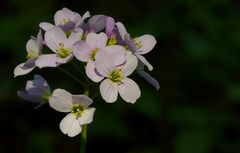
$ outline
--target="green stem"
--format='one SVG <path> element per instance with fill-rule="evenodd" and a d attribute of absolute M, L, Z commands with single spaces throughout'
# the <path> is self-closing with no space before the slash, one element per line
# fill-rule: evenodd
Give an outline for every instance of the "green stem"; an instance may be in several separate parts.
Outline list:
<path fill-rule="evenodd" d="M 86 148 L 87 136 L 87 124 L 83 125 L 81 136 L 80 152 L 81 153 L 85 153 L 86 152 Z"/>
<path fill-rule="evenodd" d="M 86 152 L 86 148 L 87 136 L 87 124 L 85 124 L 84 126 L 83 124 L 81 136 L 80 152 L 81 153 L 85 153 Z M 84 95 L 89 96 L 89 88 L 88 81 L 86 80 L 87 83 L 85 84 L 84 89 Z"/>
<path fill-rule="evenodd" d="M 63 72 L 69 76 L 82 85 L 85 85 L 83 82 L 69 72 L 64 69 L 60 67 L 58 67 L 59 70 Z"/>

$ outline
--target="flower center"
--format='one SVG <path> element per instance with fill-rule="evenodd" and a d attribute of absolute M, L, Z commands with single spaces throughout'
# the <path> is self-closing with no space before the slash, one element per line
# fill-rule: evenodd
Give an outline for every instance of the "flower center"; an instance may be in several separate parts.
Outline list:
<path fill-rule="evenodd" d="M 74 104 L 72 108 L 71 113 L 75 115 L 77 117 L 75 118 L 81 117 L 81 116 L 85 109 L 84 108 L 84 107 L 79 104 Z"/>
<path fill-rule="evenodd" d="M 90 52 L 90 59 L 93 61 L 95 61 L 95 54 L 100 50 L 97 48 L 93 50 Z"/>
<path fill-rule="evenodd" d="M 70 22 L 70 20 L 65 18 L 64 18 L 59 22 L 63 25 L 66 24 L 69 22 Z"/>
<path fill-rule="evenodd" d="M 121 81 L 122 81 L 124 77 L 119 69 L 115 69 L 108 75 L 110 76 L 108 76 L 111 81 L 115 83 L 121 83 Z"/>
<path fill-rule="evenodd" d="M 109 46 L 117 44 L 117 39 L 115 37 L 111 37 L 108 41 L 107 46 Z"/>
<path fill-rule="evenodd" d="M 33 58 L 35 58 L 39 56 L 38 53 L 30 49 L 30 52 L 29 50 L 28 54 L 26 58 L 28 59 Z"/>
<path fill-rule="evenodd" d="M 59 43 L 59 48 L 57 49 L 57 53 L 60 58 L 64 58 L 70 55 L 71 52 L 70 49 L 65 48 L 63 43 Z"/>
<path fill-rule="evenodd" d="M 133 39 L 134 42 L 137 48 L 137 49 L 142 48 L 142 42 L 141 41 L 137 41 L 138 38 L 137 37 Z"/>

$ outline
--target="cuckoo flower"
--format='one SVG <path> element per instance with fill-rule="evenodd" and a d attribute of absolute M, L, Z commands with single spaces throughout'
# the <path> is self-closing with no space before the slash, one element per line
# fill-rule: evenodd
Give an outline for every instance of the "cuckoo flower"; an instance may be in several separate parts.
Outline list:
<path fill-rule="evenodd" d="M 104 77 L 97 72 L 96 70 L 95 61 L 95 57 L 98 52 L 105 52 L 111 56 L 112 60 L 113 60 L 115 65 L 120 65 L 124 63 L 125 61 L 125 49 L 121 46 L 118 45 L 106 46 L 107 41 L 107 37 L 106 34 L 102 33 L 98 34 L 94 33 L 89 33 L 86 37 L 86 42 L 82 41 L 74 45 L 73 49 L 73 53 L 75 57 L 79 60 L 83 62 L 87 62 L 86 69 L 85 68 L 87 76 L 92 80 L 92 81 L 97 82 L 101 81 Z"/>
<path fill-rule="evenodd" d="M 56 27 L 51 30 L 47 31 L 45 34 L 45 41 L 46 45 L 56 54 L 46 54 L 39 57 L 36 61 L 36 66 L 40 67 L 38 68 L 49 67 L 57 67 L 58 65 L 66 63 L 71 60 L 73 56 L 72 51 L 73 45 L 77 42 L 81 40 L 83 31 L 81 30 L 83 29 L 75 29 L 68 38 L 67 38 L 62 29 Z"/>
<path fill-rule="evenodd" d="M 141 93 L 139 88 L 138 85 L 131 79 L 127 77 L 136 69 L 138 63 L 137 58 L 133 56 L 131 52 L 127 52 L 126 58 L 126 62 L 123 66 L 119 67 L 114 66 L 114 64 L 110 56 L 104 52 L 99 52 L 96 56 L 96 68 L 99 73 L 106 78 L 106 79 L 101 82 L 100 87 L 100 92 L 104 100 L 109 103 L 112 103 L 116 101 L 119 93 L 122 98 L 127 102 L 131 103 L 135 103 L 138 98 L 139 98 Z"/>
<path fill-rule="evenodd" d="M 84 28 L 85 34 L 87 34 L 93 32 L 97 33 L 101 31 L 105 28 L 106 24 L 106 16 L 104 15 L 95 15 L 93 16 L 89 19 L 87 23 L 83 23 L 81 27 L 83 30 Z"/>
<path fill-rule="evenodd" d="M 26 92 L 20 91 L 18 91 L 18 95 L 25 100 L 35 103 L 40 103 L 39 106 L 48 101 L 48 99 L 51 95 L 51 91 L 49 86 L 47 82 L 46 82 L 44 78 L 39 75 L 34 75 L 34 79 L 32 80 L 27 81 L 26 86 Z"/>
<path fill-rule="evenodd" d="M 147 34 L 137 38 L 133 39 L 130 36 L 127 32 L 124 26 L 121 22 L 117 22 L 116 25 L 118 29 L 120 36 L 121 39 L 118 41 L 123 41 L 129 50 L 131 50 L 136 57 L 145 65 L 147 66 L 150 71 L 153 69 L 152 65 L 141 55 L 143 55 L 149 52 L 153 49 L 156 44 L 156 39 L 151 35 Z"/>
<path fill-rule="evenodd" d="M 29 73 L 36 67 L 35 64 L 36 59 L 41 55 L 43 44 L 43 39 L 42 34 L 40 29 L 39 32 L 37 36 L 37 38 L 33 37 L 29 40 L 28 41 L 26 45 L 26 49 L 28 53 L 27 58 L 28 60 L 24 63 L 19 64 L 15 69 L 14 71 L 14 75 L 15 77 L 17 76 L 24 75 Z"/>
<path fill-rule="evenodd" d="M 69 137 L 73 137 L 79 134 L 82 130 L 82 125 L 91 123 L 93 119 L 94 111 L 95 113 L 95 108 L 92 108 L 88 106 L 91 105 L 93 101 L 88 97 L 84 95 L 73 95 L 65 90 L 61 89 L 55 89 L 51 97 L 49 99 L 49 103 L 52 108 L 60 112 L 69 112 L 69 114 L 64 117 L 60 124 L 60 129 L 63 133 L 68 135 Z"/>
<path fill-rule="evenodd" d="M 58 10 L 55 14 L 54 19 L 55 25 L 51 24 L 52 23 L 43 22 L 39 25 L 43 30 L 47 31 L 52 29 L 56 26 L 61 28 L 66 34 L 68 36 L 70 35 L 73 30 L 80 27 L 85 19 L 89 17 L 91 17 L 90 16 L 89 12 L 86 12 L 81 18 L 81 15 L 66 8 L 61 9 L 63 10 Z"/>

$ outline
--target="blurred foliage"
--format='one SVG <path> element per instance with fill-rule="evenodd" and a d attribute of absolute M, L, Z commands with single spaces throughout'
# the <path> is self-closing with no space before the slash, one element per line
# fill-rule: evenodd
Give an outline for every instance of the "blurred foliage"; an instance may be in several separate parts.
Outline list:
<path fill-rule="evenodd" d="M 13 79 L 13 70 L 16 65 L 25 60 L 25 44 L 31 35 L 36 35 L 38 31 L 38 24 L 43 21 L 53 22 L 53 16 L 56 11 L 64 7 L 83 13 L 88 10 L 93 14 L 104 14 L 112 16 L 118 21 L 122 21 L 132 36 L 138 36 L 149 33 L 154 35 L 158 42 L 154 50 L 147 55 L 147 59 L 154 65 L 154 71 L 150 73 L 160 82 L 161 88 L 158 92 L 138 76 L 134 76 L 142 89 L 142 95 L 135 105 L 127 104 L 120 100 L 113 105 L 103 102 L 100 96 L 95 99 L 94 105 L 97 109 L 93 123 L 89 125 L 89 130 L 87 152 L 122 153 L 240 153 L 240 124 L 239 120 L 240 112 L 240 59 L 240 9 L 239 11 L 240 1 L 236 0 L 173 0 L 169 1 L 159 0 L 131 0 L 114 1 L 106 0 L 97 1 L 91 0 L 86 1 L 62 0 L 43 0 L 39 1 L 23 0 L 0 0 L 0 7 L 0 100 L 0 118 L 1 122 L 0 153 L 62 153 L 79 151 L 79 136 L 75 138 L 69 138 L 60 132 L 58 125 L 64 114 L 58 113 L 46 106 L 36 110 L 32 108 L 34 104 L 26 102 L 16 96 L 17 90 L 23 89 L 27 80 L 32 79 L 32 74 Z M 49 69 L 37 70 L 33 71 L 44 76 L 53 89 L 58 88 L 65 88 L 73 93 L 81 93 L 82 89 L 72 80 L 57 70 Z M 74 72 L 71 66 L 67 66 L 70 71 Z M 92 88 L 96 89 L 98 85 Z"/>

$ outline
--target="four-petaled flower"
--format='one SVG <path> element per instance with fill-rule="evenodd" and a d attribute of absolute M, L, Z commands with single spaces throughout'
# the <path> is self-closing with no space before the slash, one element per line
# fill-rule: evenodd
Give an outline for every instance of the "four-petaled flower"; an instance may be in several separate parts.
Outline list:
<path fill-rule="evenodd" d="M 29 40 L 28 41 L 26 45 L 26 49 L 28 54 L 27 57 L 28 60 L 24 63 L 19 64 L 14 70 L 14 77 L 21 76 L 19 75 L 24 75 L 29 73 L 36 67 L 35 62 L 38 57 L 42 54 L 43 40 L 42 33 L 40 29 L 39 32 L 37 36 L 37 38 L 33 37 Z"/>
<path fill-rule="evenodd" d="M 138 98 L 139 98 L 141 93 L 138 85 L 131 79 L 127 77 L 136 69 L 138 63 L 137 59 L 131 52 L 127 52 L 126 58 L 126 62 L 124 65 L 120 66 L 116 66 L 109 55 L 107 53 L 103 52 L 98 52 L 100 53 L 96 55 L 96 68 L 99 73 L 103 76 L 107 78 L 101 82 L 100 87 L 100 92 L 103 98 L 106 102 L 111 103 L 116 101 L 119 93 L 123 100 L 130 103 L 135 103 Z"/>
<path fill-rule="evenodd" d="M 48 67 L 57 67 L 58 65 L 66 63 L 72 59 L 73 57 L 72 51 L 73 47 L 74 44 L 82 39 L 83 30 L 81 29 L 75 29 L 68 38 L 66 36 L 63 31 L 60 28 L 56 27 L 51 30 L 47 31 L 45 34 L 45 41 L 46 45 L 56 54 L 46 54 L 41 56 L 36 60 L 36 64 L 39 68 Z"/>
<path fill-rule="evenodd" d="M 39 75 L 34 75 L 34 79 L 32 80 L 27 81 L 26 86 L 26 92 L 20 91 L 18 91 L 18 95 L 25 100 L 35 103 L 40 103 L 39 106 L 40 106 L 48 101 L 48 99 L 51 95 L 51 91 L 49 86 L 45 79 Z"/>
<path fill-rule="evenodd" d="M 64 117 L 60 124 L 60 129 L 63 133 L 68 135 L 69 137 L 73 137 L 79 134 L 82 130 L 82 125 L 91 123 L 93 119 L 94 111 L 95 113 L 95 108 L 92 108 L 88 106 L 91 105 L 93 101 L 88 97 L 84 95 L 73 95 L 65 90 L 61 89 L 57 89 L 55 90 L 54 90 L 52 95 L 49 99 L 49 103 L 52 108 L 60 112 L 69 112 L 69 114 Z"/>
<path fill-rule="evenodd" d="M 95 56 L 100 52 L 106 52 L 109 54 L 116 65 L 120 65 L 124 63 L 125 61 L 125 50 L 123 46 L 117 45 L 107 46 L 107 35 L 103 33 L 98 34 L 94 33 L 89 33 L 86 37 L 86 41 L 81 41 L 81 42 L 74 45 L 73 52 L 74 56 L 79 60 L 85 62 L 87 62 L 86 69 L 86 73 L 87 75 L 92 81 L 97 82 L 101 81 L 104 78 L 101 74 L 96 71 L 95 60 Z"/>

